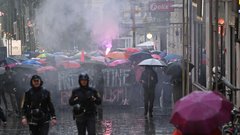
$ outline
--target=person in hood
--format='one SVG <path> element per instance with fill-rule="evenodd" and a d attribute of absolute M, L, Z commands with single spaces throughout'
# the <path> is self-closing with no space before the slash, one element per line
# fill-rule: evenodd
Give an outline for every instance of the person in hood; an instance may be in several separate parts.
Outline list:
<path fill-rule="evenodd" d="M 144 114 L 146 117 L 148 113 L 149 117 L 153 117 L 153 106 L 155 94 L 155 88 L 158 81 L 157 73 L 155 72 L 151 66 L 146 66 L 144 71 L 142 73 L 141 77 L 140 82 L 142 85 L 144 89 Z"/>
<path fill-rule="evenodd" d="M 97 111 L 96 105 L 100 105 L 101 103 L 101 97 L 97 90 L 91 87 L 89 87 L 89 78 L 88 74 L 84 73 L 81 73 L 79 76 L 79 83 L 80 87 L 73 89 L 72 92 L 69 102 L 70 106 L 73 106 L 73 117 L 76 121 L 76 123 L 78 131 L 78 135 L 86 135 L 86 130 L 88 133 L 88 135 L 96 135 L 96 125 L 95 127 L 96 121 L 96 109 Z"/>
<path fill-rule="evenodd" d="M 31 135 L 47 135 L 49 131 L 49 124 L 50 122 L 52 126 L 56 125 L 57 121 L 56 120 L 55 110 L 51 100 L 50 92 L 44 88 L 43 87 L 43 82 L 40 76 L 38 75 L 33 75 L 30 81 L 31 88 L 26 92 L 25 93 L 24 102 L 22 108 L 22 118 L 21 122 L 24 126 L 29 125 L 29 128 Z"/>

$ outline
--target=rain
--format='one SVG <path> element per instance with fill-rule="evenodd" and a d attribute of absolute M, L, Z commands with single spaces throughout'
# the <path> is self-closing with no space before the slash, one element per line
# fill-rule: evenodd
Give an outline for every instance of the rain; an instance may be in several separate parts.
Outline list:
<path fill-rule="evenodd" d="M 229 2 L 225 1 L 181 0 L 64 0 L 0 0 L 0 111 L 0 134 L 19 135 L 25 135 L 30 134 L 30 122 L 29 118 L 33 118 L 33 110 L 43 111 L 40 104 L 38 108 L 30 108 L 30 116 L 25 117 L 26 106 L 31 107 L 35 99 L 31 99 L 31 105 L 27 105 L 27 93 L 37 87 L 48 91 L 55 111 L 47 115 L 50 123 L 49 135 L 73 135 L 78 134 L 78 120 L 88 119 L 88 109 L 93 102 L 94 117 L 93 123 L 96 127 L 96 135 L 151 135 L 194 134 L 199 133 L 208 135 L 220 132 L 225 133 L 238 124 L 239 102 L 240 73 L 237 69 L 239 65 L 239 31 L 238 24 L 240 20 L 237 15 L 240 4 L 235 1 Z M 75 105 L 79 105 L 84 116 L 80 119 L 74 111 Z M 74 95 L 75 90 L 82 91 L 86 89 L 93 95 Z M 39 81 L 41 86 L 34 86 L 35 82 Z M 85 99 L 90 103 L 84 108 Z M 41 77 L 33 80 L 33 75 L 37 75 Z M 98 98 L 101 99 L 101 105 L 97 104 Z M 83 86 L 85 80 L 87 80 L 87 87 Z M 75 101 L 71 106 L 71 99 Z M 194 116 L 195 112 L 199 116 Z M 55 119 L 55 124 L 51 125 Z"/>

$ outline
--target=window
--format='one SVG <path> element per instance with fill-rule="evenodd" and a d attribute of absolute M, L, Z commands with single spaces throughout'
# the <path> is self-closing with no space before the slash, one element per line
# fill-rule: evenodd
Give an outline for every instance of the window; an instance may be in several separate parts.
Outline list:
<path fill-rule="evenodd" d="M 194 67 L 195 74 L 194 78 L 195 82 L 196 82 L 205 87 L 206 87 L 206 59 L 205 40 L 204 35 L 203 37 L 204 31 L 203 24 L 199 22 L 194 22 L 194 48 L 195 54 L 194 52 L 195 62 L 194 60 L 195 69 Z"/>

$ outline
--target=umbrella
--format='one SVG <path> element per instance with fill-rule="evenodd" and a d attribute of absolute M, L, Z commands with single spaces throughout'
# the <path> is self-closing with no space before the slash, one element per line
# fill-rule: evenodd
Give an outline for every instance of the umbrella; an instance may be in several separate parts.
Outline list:
<path fill-rule="evenodd" d="M 12 68 L 12 70 L 18 73 L 30 73 L 34 74 L 37 73 L 37 69 L 41 67 L 38 65 L 29 65 L 21 64 L 23 65 L 18 65 Z"/>
<path fill-rule="evenodd" d="M 46 58 L 47 56 L 47 54 L 45 53 L 41 53 L 43 54 L 40 54 L 36 57 L 39 58 Z"/>
<path fill-rule="evenodd" d="M 11 57 L 7 57 L 3 59 L 0 61 L 0 66 L 5 66 L 6 67 L 7 66 L 11 68 L 17 66 L 15 65 L 20 65 L 21 64 L 20 61 L 19 61 L 16 59 Z"/>
<path fill-rule="evenodd" d="M 130 58 L 129 59 L 130 61 L 138 63 L 146 59 L 152 58 L 151 54 L 146 52 L 137 52 L 139 53 L 134 53 L 128 57 Z"/>
<path fill-rule="evenodd" d="M 163 61 L 152 58 L 144 60 L 137 65 L 142 66 L 163 66 L 161 67 L 166 66 L 168 66 L 164 63 L 166 62 L 163 62 Z"/>
<path fill-rule="evenodd" d="M 152 57 L 159 60 L 161 59 L 161 56 L 157 54 L 151 54 Z"/>
<path fill-rule="evenodd" d="M 113 67 L 115 67 L 121 65 L 126 65 L 130 64 L 130 61 L 126 59 L 118 59 L 120 60 L 115 60 L 109 63 L 108 66 Z"/>
<path fill-rule="evenodd" d="M 167 54 L 164 58 L 165 60 L 169 62 L 170 61 L 176 61 L 183 58 L 182 57 L 182 56 L 175 54 Z"/>
<path fill-rule="evenodd" d="M 38 73 L 43 73 L 47 71 L 56 71 L 57 69 L 55 67 L 51 66 L 41 66 L 43 67 L 39 67 L 37 70 Z"/>
<path fill-rule="evenodd" d="M 28 59 L 30 60 L 26 60 L 22 62 L 22 64 L 33 65 L 33 64 L 37 65 L 41 65 L 41 63 L 36 60 Z"/>
<path fill-rule="evenodd" d="M 211 91 L 195 91 L 190 94 L 184 97 L 177 101 L 175 105 L 172 113 L 170 122 L 173 124 L 185 134 L 211 135 L 211 131 L 212 132 L 219 127 L 228 122 L 231 120 L 231 111 L 233 107 L 232 103 L 230 102 L 223 96 L 220 93 Z"/>
<path fill-rule="evenodd" d="M 116 52 L 109 52 L 106 56 L 106 57 L 114 59 L 127 59 L 128 58 L 128 54 L 125 52 L 118 52 L 114 51 Z"/>
<path fill-rule="evenodd" d="M 68 60 L 64 61 L 63 61 L 58 64 L 58 67 L 62 67 L 66 69 L 73 69 L 80 68 L 80 64 L 76 61 Z"/>
<path fill-rule="evenodd" d="M 151 54 L 155 54 L 159 55 L 162 51 L 156 50 L 151 50 L 150 52 Z"/>
<path fill-rule="evenodd" d="M 176 62 L 172 62 L 167 65 L 166 74 L 171 75 L 175 78 L 181 78 L 182 74 L 182 61 L 174 61 Z M 191 72 L 191 71 L 194 67 L 195 66 L 191 63 L 189 63 L 189 72 Z M 184 61 L 185 67 L 187 67 L 186 65 L 188 64 L 186 63 L 188 62 Z"/>
<path fill-rule="evenodd" d="M 142 51 L 138 48 L 126 48 L 124 49 L 127 53 L 131 54 L 132 53 L 136 53 Z"/>

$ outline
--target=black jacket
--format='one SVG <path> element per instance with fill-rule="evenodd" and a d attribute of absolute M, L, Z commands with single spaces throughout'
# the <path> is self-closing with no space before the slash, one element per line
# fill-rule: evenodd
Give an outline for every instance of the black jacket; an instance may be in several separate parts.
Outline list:
<path fill-rule="evenodd" d="M 145 69 L 142 73 L 140 81 L 142 84 L 144 88 L 150 88 L 155 87 L 158 82 L 158 80 L 157 73 L 152 69 Z"/>
<path fill-rule="evenodd" d="M 55 118 L 55 110 L 51 100 L 50 93 L 49 91 L 41 87 L 38 89 L 34 89 L 32 88 L 26 92 L 25 91 L 25 95 L 23 107 L 22 109 L 23 117 L 26 117 L 29 122 L 34 122 L 33 119 L 33 115 L 32 113 L 34 109 L 38 109 L 44 113 L 44 118 L 40 121 L 44 122 L 48 121 L 52 118 Z"/>
<path fill-rule="evenodd" d="M 95 114 L 96 112 L 96 105 L 100 105 L 101 103 L 101 98 L 99 93 L 94 89 L 90 87 L 82 88 L 81 87 L 74 89 L 72 92 L 72 94 L 69 100 L 69 104 L 72 106 L 76 105 L 77 104 L 78 104 L 83 108 L 85 113 L 88 114 Z M 94 101 L 92 100 L 92 96 L 96 98 L 96 100 Z M 77 97 L 79 98 L 77 100 L 73 100 Z"/>

